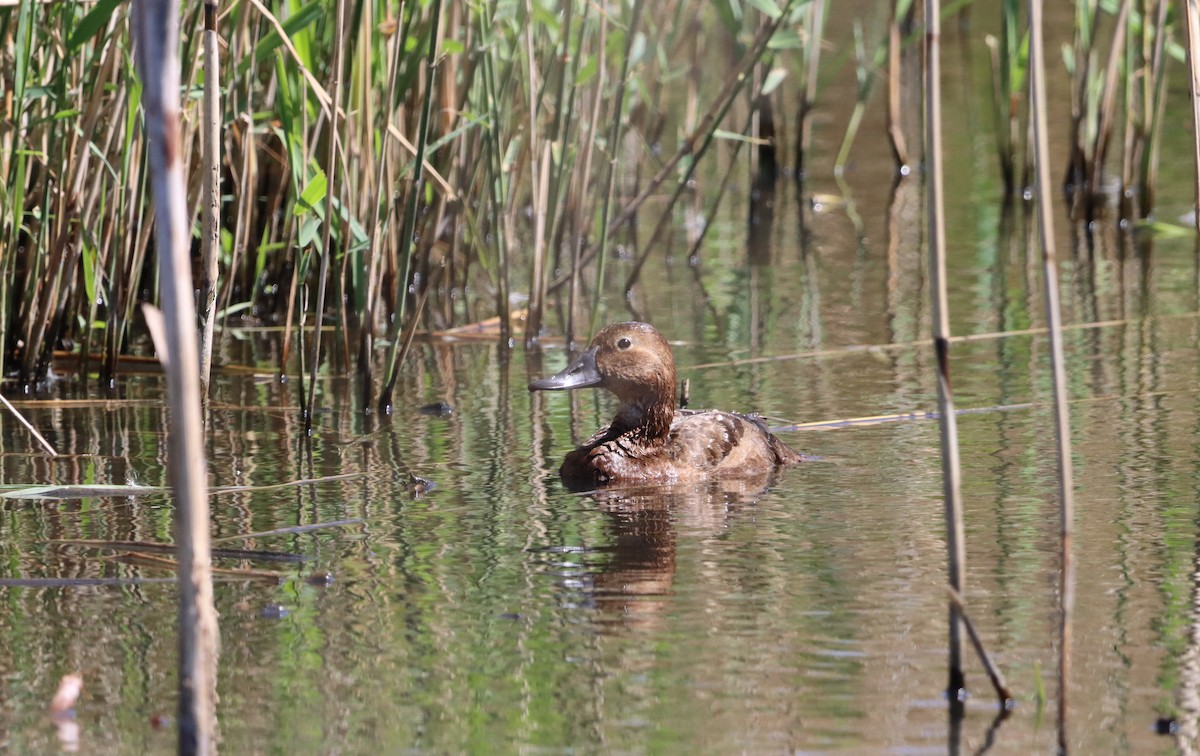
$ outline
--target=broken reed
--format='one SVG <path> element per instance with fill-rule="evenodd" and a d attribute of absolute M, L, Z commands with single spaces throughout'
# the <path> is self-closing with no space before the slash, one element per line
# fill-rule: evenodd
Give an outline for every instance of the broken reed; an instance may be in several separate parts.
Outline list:
<path fill-rule="evenodd" d="M 426 326 L 439 329 L 499 315 L 510 334 L 510 298 L 525 291 L 531 296 L 529 341 L 536 340 L 555 286 L 576 275 L 574 308 L 593 313 L 612 287 L 602 273 L 608 239 L 647 197 L 641 170 L 675 182 L 695 169 L 693 150 L 729 126 L 722 116 L 681 127 L 670 118 L 670 85 L 683 71 L 672 67 L 700 37 L 711 55 L 727 55 L 739 71 L 749 64 L 803 71 L 815 92 L 816 42 L 802 27 L 820 17 L 823 0 L 754 3 L 741 13 L 692 2 L 593 4 L 580 0 L 553 6 L 531 0 L 452 3 L 249 0 L 224 6 L 215 20 L 221 44 L 218 73 L 204 73 L 202 4 L 186 5 L 182 19 L 183 143 L 190 217 L 198 224 L 205 182 L 201 161 L 202 95 L 206 76 L 220 82 L 218 278 L 208 321 L 286 323 L 284 360 L 299 347 L 295 326 L 337 320 L 341 338 L 311 340 L 302 356 L 314 371 L 332 358 L 366 372 L 376 366 L 375 339 L 398 340 L 420 292 L 429 292 Z M 111 381 L 119 355 L 127 352 L 137 302 L 158 300 L 157 260 L 152 235 L 140 82 L 129 65 L 128 6 L 110 1 L 91 5 L 27 3 L 0 11 L 0 27 L 7 42 L 0 57 L 13 82 L 0 135 L 3 203 L 0 232 L 7 253 L 0 262 L 0 330 L 8 360 L 26 383 L 46 376 L 52 349 L 70 345 L 104 357 L 98 371 Z M 731 81 L 708 81 L 698 93 L 700 111 L 724 115 Z M 762 88 L 736 87 L 742 114 Z M 658 144 L 670 158 L 661 171 L 647 155 Z M 780 28 L 768 45 L 753 38 L 764 27 Z M 386 373 L 395 374 L 395 350 Z"/>

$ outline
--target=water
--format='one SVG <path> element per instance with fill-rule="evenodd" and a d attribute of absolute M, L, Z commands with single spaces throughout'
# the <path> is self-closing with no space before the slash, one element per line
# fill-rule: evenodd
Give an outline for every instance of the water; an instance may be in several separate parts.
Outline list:
<path fill-rule="evenodd" d="M 212 484 L 259 486 L 321 476 L 352 475 L 307 486 L 215 495 L 212 531 L 223 547 L 289 552 L 305 562 L 219 561 L 220 567 L 276 570 L 282 582 L 223 580 L 215 589 L 221 618 L 220 731 L 226 753 L 581 752 L 770 752 L 941 753 L 946 751 L 1047 752 L 1054 749 L 1058 509 L 1039 267 L 1020 208 L 1005 222 L 979 93 L 968 80 L 947 88 L 947 112 L 976 114 L 947 127 L 952 330 L 978 338 L 953 345 L 952 370 L 959 407 L 984 410 L 960 418 L 968 559 L 967 610 L 1019 701 L 1004 723 L 976 658 L 968 652 L 969 699 L 960 733 L 947 720 L 945 555 L 937 423 L 919 419 L 784 434 L 792 445 L 821 458 L 773 478 L 668 491 L 586 495 L 567 492 L 554 473 L 564 453 L 608 419 L 612 401 L 591 392 L 531 397 L 526 381 L 563 367 L 562 349 L 528 354 L 487 344 L 417 343 L 390 419 L 364 417 L 351 381 L 325 375 L 311 454 L 303 444 L 295 387 L 271 378 L 276 336 L 227 334 L 222 361 L 265 366 L 260 376 L 221 375 L 209 442 Z M 1080 753 L 1166 753 L 1185 743 L 1153 732 L 1160 717 L 1195 723 L 1197 512 L 1195 479 L 1200 461 L 1195 265 L 1190 241 L 1146 240 L 1122 247 L 1110 231 L 1090 253 L 1068 227 L 1060 226 L 1065 320 L 1066 336 L 1076 476 L 1078 583 L 1070 714 L 1072 748 Z M 693 271 L 682 226 L 648 264 L 628 308 L 615 296 L 603 304 L 604 320 L 648 317 L 672 340 L 695 406 L 762 411 L 780 424 L 929 411 L 935 403 L 918 177 L 891 192 L 892 169 L 875 103 L 841 187 L 828 180 L 841 120 L 818 124 L 822 152 L 810 191 L 841 199 L 815 209 L 784 186 L 748 233 L 746 181 L 722 211 Z M 175 680 L 175 592 L 170 584 L 135 582 L 71 587 L 0 587 L 0 745 L 15 753 L 52 753 L 60 747 L 44 711 L 61 675 L 79 669 L 86 687 L 77 711 L 83 748 L 90 753 L 171 752 Z M 25 403 L 21 409 L 65 456 L 47 461 L 9 417 L 0 417 L 0 483 L 164 483 L 162 383 L 152 376 L 128 378 L 112 406 Z M 117 562 L 71 540 L 170 541 L 172 508 L 168 496 L 2 503 L 2 578 L 152 578 L 167 571 Z M 1164 162 L 1159 211 L 1169 219 L 1191 203 L 1187 165 Z M 349 525 L 240 540 L 240 534 L 343 520 Z M 418 408 L 442 400 L 454 409 L 447 417 L 422 414 Z M 437 488 L 414 495 L 410 474 L 433 480 Z M 611 266 L 614 292 L 631 267 L 620 260 Z M 981 75 L 986 59 L 948 77 Z M 1164 154 L 1188 135 L 1168 132 Z M 850 101 L 832 90 L 830 112 Z M 330 585 L 307 580 L 328 571 Z"/>

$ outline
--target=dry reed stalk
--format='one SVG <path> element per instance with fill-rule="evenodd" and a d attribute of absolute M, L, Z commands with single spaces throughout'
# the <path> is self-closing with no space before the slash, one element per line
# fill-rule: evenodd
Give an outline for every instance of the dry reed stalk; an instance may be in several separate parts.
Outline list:
<path fill-rule="evenodd" d="M 200 350 L 199 383 L 202 402 L 206 403 L 209 392 L 217 297 L 221 210 L 220 173 L 220 156 L 219 151 L 221 122 L 219 96 L 220 72 L 218 54 L 217 20 L 218 0 L 205 0 L 203 42 L 204 49 L 203 136 L 203 164 L 201 172 L 204 179 L 204 199 L 202 206 L 200 305 Z"/>
<path fill-rule="evenodd" d="M 549 201 L 551 150 L 551 143 L 547 140 L 543 145 L 543 153 L 540 161 L 534 161 L 530 170 L 538 170 L 539 174 L 535 189 L 533 210 L 534 214 L 534 246 L 531 270 L 530 300 L 525 331 L 525 347 L 532 346 L 540 337 L 546 291 L 546 255 L 547 251 L 546 224 L 547 205 Z"/>
<path fill-rule="evenodd" d="M 255 153 L 257 143 L 255 138 L 253 121 L 249 113 L 243 112 L 236 120 L 245 127 L 241 135 L 242 160 L 238 171 L 231 170 L 231 176 L 234 183 L 237 200 L 237 207 L 232 234 L 232 248 L 229 269 L 230 273 L 223 292 L 221 309 L 224 314 L 223 322 L 227 319 L 234 286 L 234 277 L 239 267 L 243 251 L 249 247 L 250 220 L 254 215 L 255 197 L 251 187 L 256 178 L 257 164 Z M 235 139 L 236 127 L 229 130 L 231 144 Z M 227 148 L 227 154 L 233 155 L 234 151 L 231 146 Z"/>
<path fill-rule="evenodd" d="M 1057 722 L 1060 753 L 1067 751 L 1067 712 L 1071 641 L 1071 623 L 1074 600 L 1074 561 L 1072 553 L 1072 536 L 1074 515 L 1071 449 L 1058 284 L 1058 266 L 1055 245 L 1049 173 L 1049 155 L 1046 119 L 1045 62 L 1043 42 L 1041 0 L 1029 0 L 1030 49 L 1030 118 L 1034 137 L 1035 185 L 1039 239 L 1042 246 L 1046 310 L 1055 401 L 1054 408 L 1060 494 L 1060 532 L 1059 635 L 1058 705 Z"/>
<path fill-rule="evenodd" d="M 305 434 L 311 434 L 313 416 L 316 410 L 315 401 L 315 390 L 321 358 L 322 327 L 329 270 L 332 254 L 332 229 L 336 218 L 340 217 L 340 212 L 335 207 L 334 199 L 338 196 L 339 159 L 339 119 L 344 59 L 343 50 L 345 31 L 346 0 L 337 0 L 336 7 L 332 70 L 329 90 L 331 106 L 329 110 L 328 129 L 328 151 L 326 157 L 326 185 L 319 271 L 314 315 L 315 323 L 307 399 L 305 403 Z"/>
<path fill-rule="evenodd" d="M 550 141 L 539 144 L 538 116 L 539 91 L 541 84 L 541 76 L 536 64 L 532 22 L 525 24 L 524 35 L 528 82 L 528 106 L 529 120 L 527 124 L 534 239 L 529 289 L 529 312 L 524 342 L 527 348 L 537 341 L 541 328 L 545 290 L 544 272 L 545 268 L 547 206 L 549 190 Z M 526 0 L 525 7 L 527 15 L 532 15 L 531 0 Z"/>
<path fill-rule="evenodd" d="M 1003 711 L 1011 708 L 1015 701 L 1014 697 L 1008 687 L 1002 672 L 988 653 L 966 610 L 962 597 L 951 589 L 948 589 L 953 603 L 959 608 L 964 626 L 999 699 Z"/>
<path fill-rule="evenodd" d="M 1198 235 L 1200 235 L 1200 0 L 1186 0 L 1183 10 L 1185 15 L 1187 47 L 1187 61 L 1189 69 L 1190 83 L 1189 91 L 1193 117 L 1193 158 L 1195 171 L 1194 182 L 1194 222 Z"/>
<path fill-rule="evenodd" d="M 377 199 L 372 205 L 371 219 L 367 229 L 368 238 L 372 240 L 367 250 L 364 307 L 360 320 L 359 349 L 357 367 L 364 390 L 364 403 L 368 403 L 366 394 L 369 390 L 374 337 L 375 317 L 382 277 L 381 270 L 384 255 L 380 252 L 383 242 L 382 216 L 385 203 Z M 405 42 L 399 33 L 393 33 L 390 41 L 392 53 L 389 59 L 384 121 L 390 127 L 396 107 L 396 93 L 399 68 Z M 376 159 L 375 185 L 379 187 L 390 186 L 391 182 L 387 180 L 392 163 L 391 157 L 394 153 L 385 140 L 380 146 L 380 154 Z M 397 21 L 404 18 L 405 0 L 401 0 L 397 12 Z"/>
<path fill-rule="evenodd" d="M 57 452 L 37 429 L 2 395 L 0 395 L 0 402 L 34 438 L 47 452 L 51 456 L 57 456 Z"/>
<path fill-rule="evenodd" d="M 937 365 L 939 423 L 942 458 L 943 486 L 949 585 L 959 596 L 964 595 L 966 566 L 965 557 L 965 538 L 962 509 L 957 424 L 949 373 L 950 327 L 946 277 L 945 226 L 943 198 L 940 69 L 940 9 L 938 0 L 925 0 L 925 118 L 928 227 L 927 231 L 930 256 L 930 286 L 933 302 L 933 336 Z M 952 711 L 963 704 L 960 697 L 966 686 L 962 666 L 962 632 L 961 611 L 956 603 L 949 602 L 949 672 L 948 693 Z"/>
<path fill-rule="evenodd" d="M 572 255 L 570 286 L 565 337 L 569 348 L 574 344 L 576 331 L 575 320 L 580 283 L 581 263 L 586 235 L 584 231 L 584 198 L 590 189 L 592 165 L 595 153 L 595 139 L 605 86 L 605 69 L 604 60 L 607 38 L 608 14 L 600 14 L 598 38 L 594 53 L 599 57 L 598 77 L 593 89 L 592 107 L 587 122 L 587 130 L 582 142 L 584 146 L 583 167 L 574 190 L 574 237 L 571 245 Z M 582 54 L 583 45 L 581 39 L 580 49 Z"/>
<path fill-rule="evenodd" d="M 498 126 L 500 122 L 499 99 L 493 55 L 484 55 L 482 63 L 484 71 L 482 76 L 486 111 L 489 115 L 492 125 L 483 138 L 488 168 L 485 179 L 488 189 L 486 198 L 490 207 L 491 217 L 496 226 L 489 235 L 493 243 L 498 267 L 497 284 L 497 310 L 500 321 L 500 342 L 507 342 L 511 333 L 509 263 L 509 233 L 507 215 L 502 212 L 504 172 L 499 143 Z M 478 14 L 478 26 L 482 44 L 485 48 L 493 44 L 482 14 Z"/>
<path fill-rule="evenodd" d="M 137 64 L 142 74 L 147 134 L 153 147 L 148 157 L 155 203 L 156 246 L 161 270 L 169 404 L 168 465 L 176 502 L 177 571 L 179 590 L 179 752 L 187 754 L 215 752 L 215 710 L 218 631 L 212 593 L 209 519 L 197 349 L 196 313 L 193 305 L 189 255 L 190 230 L 185 202 L 181 154 L 178 41 L 179 26 L 178 3 L 174 0 L 144 0 L 133 7 Z"/>

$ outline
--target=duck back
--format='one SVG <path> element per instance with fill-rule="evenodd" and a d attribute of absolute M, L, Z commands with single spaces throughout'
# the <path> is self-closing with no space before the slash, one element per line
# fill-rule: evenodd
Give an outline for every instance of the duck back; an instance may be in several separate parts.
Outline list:
<path fill-rule="evenodd" d="M 611 426 L 602 429 L 582 446 L 568 454 L 560 470 L 563 479 L 576 486 L 602 485 L 614 482 L 627 482 L 631 484 L 690 482 L 710 476 L 737 477 L 765 474 L 778 467 L 801 462 L 804 458 L 770 433 L 760 418 L 731 412 L 676 410 L 666 438 L 649 438 L 641 436 L 635 429 L 617 433 Z"/>

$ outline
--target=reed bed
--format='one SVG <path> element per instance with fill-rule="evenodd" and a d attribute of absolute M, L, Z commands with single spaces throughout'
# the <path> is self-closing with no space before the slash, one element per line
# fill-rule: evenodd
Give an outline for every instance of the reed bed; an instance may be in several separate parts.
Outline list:
<path fill-rule="evenodd" d="M 536 344 L 557 288 L 574 278 L 571 317 L 618 293 L 605 270 L 612 238 L 664 184 L 681 193 L 726 122 L 766 99 L 790 71 L 805 76 L 805 113 L 814 105 L 824 2 L 759 0 L 735 14 L 684 1 L 606 5 L 488 0 L 467 4 L 248 0 L 242 3 L 188 6 L 181 20 L 182 122 L 189 216 L 198 227 L 194 247 L 206 375 L 212 326 L 244 323 L 285 325 L 285 360 L 302 348 L 309 388 L 320 369 L 356 369 L 366 377 L 382 367 L 380 402 L 385 406 L 398 369 L 400 334 L 415 316 L 429 329 L 446 329 L 499 315 L 504 338 L 514 333 L 511 310 L 529 299 L 525 343 Z M 0 262 L 0 330 L 5 342 L 3 371 L 28 386 L 47 378 L 55 349 L 81 351 L 85 368 L 110 385 L 141 330 L 135 305 L 159 300 L 158 251 L 153 235 L 140 81 L 125 61 L 131 50 L 126 7 L 113 1 L 87 6 L 26 3 L 0 12 L 4 63 L 14 76 L 3 132 L 5 191 L 1 231 L 8 254 Z M 736 61 L 725 80 L 692 89 L 695 117 L 679 124 L 669 117 L 666 84 L 684 73 L 674 62 L 697 38 Z M 313 324 L 337 322 L 341 336 L 326 347 Z M 662 146 L 672 157 L 656 167 L 646 156 Z M 430 297 L 425 311 L 413 312 L 422 293 Z"/>

